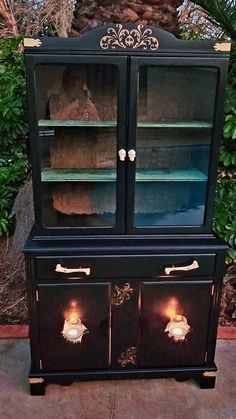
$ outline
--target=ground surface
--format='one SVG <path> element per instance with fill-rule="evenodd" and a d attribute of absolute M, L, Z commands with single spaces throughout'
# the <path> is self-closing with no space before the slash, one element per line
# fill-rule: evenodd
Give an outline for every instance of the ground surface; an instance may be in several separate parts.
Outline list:
<path fill-rule="evenodd" d="M 194 381 L 177 382 L 173 379 L 112 381 L 75 383 L 69 387 L 50 385 L 46 386 L 46 395 L 31 397 L 28 392 L 27 377 L 29 365 L 29 345 L 28 340 L 0 340 L 0 406 L 1 418 L 8 419 L 23 418 L 28 419 L 95 419 L 200 419 L 236 419 L 236 395 L 235 391 L 236 385 L 236 341 L 218 341 L 217 350 L 217 362 L 219 369 L 216 390 L 202 390 L 198 388 Z"/>

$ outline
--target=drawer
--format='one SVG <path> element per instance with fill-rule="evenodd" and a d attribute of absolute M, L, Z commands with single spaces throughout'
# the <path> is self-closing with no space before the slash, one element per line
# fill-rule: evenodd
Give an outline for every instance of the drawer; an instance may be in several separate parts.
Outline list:
<path fill-rule="evenodd" d="M 141 255 L 117 256 L 113 255 L 105 256 L 61 256 L 36 256 L 36 274 L 38 280 L 57 280 L 62 281 L 64 277 L 69 279 L 84 278 L 101 278 L 106 279 L 131 277 L 139 278 L 143 277 L 148 278 L 155 278 L 163 275 L 166 279 L 176 277 L 181 278 L 185 276 L 189 278 L 193 277 L 210 276 L 214 276 L 216 254 L 165 254 L 163 255 Z"/>

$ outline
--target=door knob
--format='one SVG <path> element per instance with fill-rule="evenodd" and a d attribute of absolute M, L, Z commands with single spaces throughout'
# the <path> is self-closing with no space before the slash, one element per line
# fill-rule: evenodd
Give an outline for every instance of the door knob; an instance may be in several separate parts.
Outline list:
<path fill-rule="evenodd" d="M 121 161 L 124 161 L 126 157 L 126 150 L 124 149 L 120 149 L 118 153 L 119 157 Z"/>
<path fill-rule="evenodd" d="M 128 151 L 129 160 L 132 161 L 134 161 L 136 157 L 136 151 L 133 149 L 132 149 Z"/>

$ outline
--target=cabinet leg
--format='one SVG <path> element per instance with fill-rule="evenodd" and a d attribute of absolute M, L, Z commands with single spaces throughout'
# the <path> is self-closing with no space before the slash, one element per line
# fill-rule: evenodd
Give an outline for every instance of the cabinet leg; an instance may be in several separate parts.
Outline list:
<path fill-rule="evenodd" d="M 215 376 L 206 376 L 202 375 L 199 380 L 200 388 L 203 389 L 211 389 L 215 388 L 216 378 Z"/>
<path fill-rule="evenodd" d="M 174 378 L 176 379 L 175 380 L 178 382 L 183 382 L 187 380 L 188 380 L 188 378 L 184 376 L 178 376 Z"/>
<path fill-rule="evenodd" d="M 30 394 L 33 396 L 41 396 L 45 395 L 45 383 L 33 383 L 35 384 L 30 384 Z"/>

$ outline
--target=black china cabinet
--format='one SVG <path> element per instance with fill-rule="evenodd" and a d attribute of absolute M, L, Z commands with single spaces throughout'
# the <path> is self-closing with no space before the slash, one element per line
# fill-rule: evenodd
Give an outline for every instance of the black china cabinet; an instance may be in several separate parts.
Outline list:
<path fill-rule="evenodd" d="M 119 378 L 143 378 L 174 377 L 178 379 L 197 378 L 202 388 L 214 388 L 217 369 L 214 360 L 220 293 L 227 246 L 214 236 L 211 230 L 213 205 L 219 150 L 222 131 L 225 84 L 230 47 L 229 42 L 179 40 L 163 30 L 132 24 L 111 24 L 94 29 L 78 38 L 24 38 L 27 77 L 35 215 L 35 224 L 25 246 L 32 363 L 29 378 L 32 394 L 44 394 L 45 385 L 52 382 L 67 384 L 76 380 Z"/>

